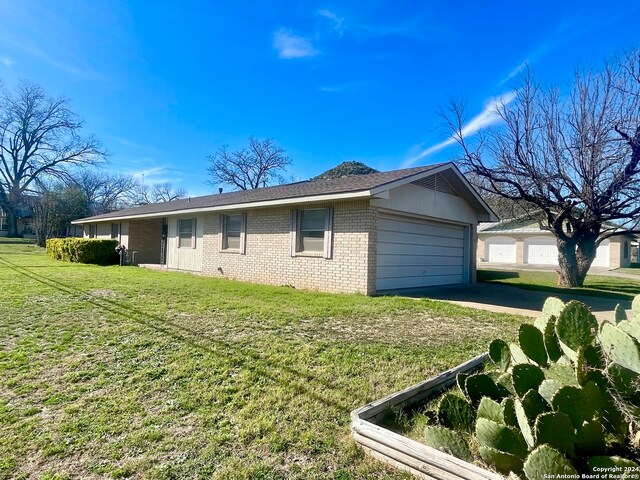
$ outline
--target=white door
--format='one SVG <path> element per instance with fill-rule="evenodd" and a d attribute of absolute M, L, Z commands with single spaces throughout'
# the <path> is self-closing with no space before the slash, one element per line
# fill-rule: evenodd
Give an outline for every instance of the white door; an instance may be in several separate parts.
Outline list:
<path fill-rule="evenodd" d="M 385 290 L 449 284 L 468 283 L 468 273 L 465 265 L 468 261 L 468 227 L 389 215 L 378 217 L 377 226 L 377 269 L 376 274 L 377 290 Z"/>
<path fill-rule="evenodd" d="M 516 239 L 509 237 L 490 237 L 485 240 L 485 258 L 487 262 L 504 263 L 516 263 Z"/>
<path fill-rule="evenodd" d="M 558 251 L 555 237 L 533 237 L 525 240 L 525 263 L 537 265 L 558 265 Z"/>
<path fill-rule="evenodd" d="M 596 256 L 591 266 L 594 267 L 610 267 L 610 244 L 608 239 L 602 242 L 598 248 L 596 252 Z"/>

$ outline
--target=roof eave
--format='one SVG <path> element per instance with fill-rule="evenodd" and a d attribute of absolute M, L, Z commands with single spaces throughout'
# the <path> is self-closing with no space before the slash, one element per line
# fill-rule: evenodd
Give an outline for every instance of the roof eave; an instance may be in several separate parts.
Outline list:
<path fill-rule="evenodd" d="M 225 205 L 195 208 L 189 208 L 172 211 L 162 211 L 153 213 L 141 214 L 134 214 L 104 217 L 104 218 L 89 217 L 72 221 L 71 224 L 77 225 L 122 220 L 159 218 L 164 217 L 196 213 L 202 213 L 248 209 L 276 206 L 281 206 L 322 202 L 330 201 L 360 199 L 370 198 L 374 196 L 371 190 L 362 190 L 362 191 L 317 195 L 253 202 L 237 203 Z"/>

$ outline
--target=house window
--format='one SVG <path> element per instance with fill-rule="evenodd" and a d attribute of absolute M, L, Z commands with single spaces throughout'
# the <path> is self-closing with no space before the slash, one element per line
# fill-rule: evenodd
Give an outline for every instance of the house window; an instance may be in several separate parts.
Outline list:
<path fill-rule="evenodd" d="M 623 248 L 623 257 L 625 260 L 629 258 L 629 243 L 628 241 L 624 241 Z"/>
<path fill-rule="evenodd" d="M 195 236 L 196 228 L 195 230 L 196 223 L 195 219 L 178 219 L 178 248 L 195 248 Z"/>
<path fill-rule="evenodd" d="M 292 211 L 292 227 L 291 231 L 292 239 L 292 256 L 308 254 L 312 256 L 322 256 L 325 258 L 331 258 L 332 254 L 332 208 L 320 208 L 318 209 L 310 209 L 296 210 Z"/>
<path fill-rule="evenodd" d="M 97 226 L 95 225 L 90 225 L 89 228 L 89 238 L 96 238 L 97 236 Z"/>
<path fill-rule="evenodd" d="M 6 218 L 2 217 L 0 217 L 0 231 L 3 231 L 8 230 L 8 226 Z"/>
<path fill-rule="evenodd" d="M 120 233 L 120 224 L 118 223 L 112 223 L 111 226 L 111 239 L 118 239 L 119 241 Z"/>
<path fill-rule="evenodd" d="M 220 251 L 229 251 L 244 254 L 246 247 L 245 235 L 246 231 L 246 214 L 234 214 L 230 215 L 220 215 Z"/>

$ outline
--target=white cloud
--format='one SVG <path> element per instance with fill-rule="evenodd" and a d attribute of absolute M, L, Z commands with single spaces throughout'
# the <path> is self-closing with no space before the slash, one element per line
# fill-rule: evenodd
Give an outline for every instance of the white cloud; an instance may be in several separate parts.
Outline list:
<path fill-rule="evenodd" d="M 5 56 L 1 58 L 0 57 L 0 62 L 5 66 L 8 68 L 11 68 L 15 62 L 6 56 Z"/>
<path fill-rule="evenodd" d="M 296 35 L 285 29 L 280 29 L 273 34 L 273 46 L 278 52 L 278 57 L 285 59 L 312 57 L 318 55 L 319 51 L 315 48 L 308 39 Z"/>
<path fill-rule="evenodd" d="M 490 99 L 486 103 L 483 111 L 474 117 L 462 127 L 461 134 L 464 137 L 472 136 L 482 129 L 497 123 L 501 120 L 498 110 L 504 105 L 511 103 L 516 97 L 516 91 L 511 91 Z M 442 150 L 456 142 L 456 136 L 453 135 L 443 141 L 425 149 L 420 147 L 418 152 L 413 154 L 403 162 L 402 166 L 406 168 L 427 157 L 437 152 Z M 415 146 L 412 151 L 416 150 Z"/>
<path fill-rule="evenodd" d="M 516 76 L 524 70 L 528 66 L 530 62 L 528 58 L 522 62 L 510 72 L 509 73 L 505 79 L 500 82 L 499 82 L 498 86 L 500 86 L 504 84 Z"/>
<path fill-rule="evenodd" d="M 318 15 L 330 21 L 332 28 L 337 32 L 341 34 L 344 32 L 344 24 L 345 18 L 337 15 L 336 13 L 331 11 L 327 9 L 322 9 L 317 11 Z"/>

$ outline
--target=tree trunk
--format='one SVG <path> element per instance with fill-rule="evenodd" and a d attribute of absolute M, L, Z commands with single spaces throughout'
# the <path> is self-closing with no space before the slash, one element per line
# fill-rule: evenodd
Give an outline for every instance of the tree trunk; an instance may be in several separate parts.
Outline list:
<path fill-rule="evenodd" d="M 3 210 L 5 211 L 7 218 L 7 237 L 15 238 L 21 236 L 18 234 L 17 223 L 17 217 L 15 211 L 12 207 L 3 206 Z"/>
<path fill-rule="evenodd" d="M 559 240 L 557 240 L 558 253 L 558 257 L 560 269 L 560 284 L 565 286 L 572 287 L 580 286 L 584 283 L 584 278 L 581 279 L 580 276 L 576 254 L 576 246 L 574 242 Z"/>
<path fill-rule="evenodd" d="M 582 287 L 590 267 L 596 255 L 597 247 L 596 245 L 597 235 L 582 236 L 581 242 L 573 241 L 565 241 L 558 239 L 557 244 L 559 255 L 559 261 L 561 276 L 560 283 L 565 286 L 570 287 Z"/>

